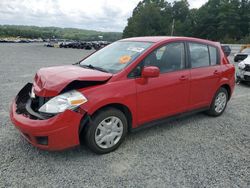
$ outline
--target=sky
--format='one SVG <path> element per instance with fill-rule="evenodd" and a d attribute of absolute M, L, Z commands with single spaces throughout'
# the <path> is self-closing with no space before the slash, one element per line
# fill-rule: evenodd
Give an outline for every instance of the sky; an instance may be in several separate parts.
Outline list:
<path fill-rule="evenodd" d="M 0 25 L 6 24 L 11 25 L 25 25 L 46 26 L 67 27 L 103 31 L 113 31 L 122 32 L 124 28 L 127 24 L 127 20 L 132 14 L 133 9 L 134 9 L 140 0 L 0 0 Z M 208 0 L 188 0 L 191 8 L 198 8 Z M 174 0 L 170 0 L 170 2 Z"/>

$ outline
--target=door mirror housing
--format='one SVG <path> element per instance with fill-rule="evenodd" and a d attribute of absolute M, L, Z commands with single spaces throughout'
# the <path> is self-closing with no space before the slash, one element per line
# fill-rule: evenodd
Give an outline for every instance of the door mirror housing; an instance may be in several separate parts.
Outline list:
<path fill-rule="evenodd" d="M 146 66 L 148 67 L 144 67 L 142 71 L 142 77 L 146 78 L 150 78 L 157 77 L 159 76 L 160 72 L 159 68 L 155 66 Z"/>

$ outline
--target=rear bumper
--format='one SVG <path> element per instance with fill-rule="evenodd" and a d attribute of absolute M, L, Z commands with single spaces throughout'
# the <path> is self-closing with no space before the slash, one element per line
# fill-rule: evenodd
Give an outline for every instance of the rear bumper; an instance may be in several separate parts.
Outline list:
<path fill-rule="evenodd" d="M 17 113 L 17 99 L 11 105 L 10 114 L 10 118 L 13 123 L 20 132 L 28 142 L 37 147 L 42 149 L 51 150 L 61 150 L 65 149 L 79 145 L 79 128 L 81 120 L 84 114 L 81 114 L 73 111 L 67 110 L 64 112 L 54 116 L 48 119 L 33 119 L 26 115 L 28 114 Z"/>

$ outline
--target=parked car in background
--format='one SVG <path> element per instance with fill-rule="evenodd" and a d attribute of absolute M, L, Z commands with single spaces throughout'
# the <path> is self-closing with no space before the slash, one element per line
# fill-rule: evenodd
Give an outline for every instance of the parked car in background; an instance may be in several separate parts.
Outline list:
<path fill-rule="evenodd" d="M 203 111 L 212 116 L 219 116 L 223 113 L 234 90 L 235 82 L 235 70 L 234 65 L 230 64 L 219 43 L 201 39 L 182 37 L 140 37 L 124 39 L 113 43 L 103 48 L 84 59 L 76 65 L 60 66 L 39 69 L 35 76 L 33 84 L 29 83 L 22 88 L 11 105 L 10 116 L 12 121 L 24 137 L 32 144 L 40 148 L 50 150 L 60 150 L 75 146 L 80 144 L 80 140 L 84 140 L 88 147 L 93 151 L 101 154 L 113 151 L 122 143 L 128 131 L 133 131 L 151 125 L 159 124 L 171 117 L 179 117 L 184 114 L 188 114 Z"/>
<path fill-rule="evenodd" d="M 90 42 L 80 41 L 64 41 L 57 45 L 61 48 L 71 48 L 80 49 L 91 50 L 93 49 L 98 50 L 103 47 L 109 44 L 110 44 L 110 43 L 103 41 L 94 41 Z M 54 47 L 54 44 L 53 45 Z"/>
<path fill-rule="evenodd" d="M 86 42 L 85 46 L 85 50 L 91 50 L 92 48 L 92 43 L 90 42 Z"/>
<path fill-rule="evenodd" d="M 44 46 L 49 47 L 54 47 L 55 43 L 53 42 L 54 43 L 50 42 L 49 43 L 45 43 Z"/>
<path fill-rule="evenodd" d="M 234 61 L 237 62 L 242 61 L 247 58 L 250 54 L 250 48 L 244 48 L 244 49 L 239 52 L 240 53 L 235 54 Z"/>
<path fill-rule="evenodd" d="M 226 45 L 221 45 L 222 49 L 227 57 L 230 55 L 231 51 L 231 50 L 230 46 Z"/>
<path fill-rule="evenodd" d="M 246 48 L 250 48 L 250 44 L 245 44 L 241 46 L 240 52 Z"/>
<path fill-rule="evenodd" d="M 238 64 L 238 68 L 239 70 L 238 69 L 236 76 L 237 74 L 237 81 L 245 81 L 250 82 L 250 56 L 247 57 L 247 58 L 242 61 Z"/>

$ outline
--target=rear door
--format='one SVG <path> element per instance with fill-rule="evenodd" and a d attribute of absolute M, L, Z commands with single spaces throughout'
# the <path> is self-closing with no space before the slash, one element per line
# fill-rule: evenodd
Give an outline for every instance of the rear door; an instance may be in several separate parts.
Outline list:
<path fill-rule="evenodd" d="M 185 111 L 187 109 L 189 96 L 189 88 L 190 70 L 186 68 L 186 55 L 185 44 L 181 42 L 176 42 L 167 44 L 157 49 L 141 62 L 140 66 L 157 66 L 160 70 L 160 76 L 155 78 L 142 78 L 140 77 L 135 79 L 137 92 L 137 110 L 138 124 L 142 124 L 150 121 L 168 116 Z"/>
<path fill-rule="evenodd" d="M 189 56 L 189 60 L 191 68 L 190 92 L 190 96 L 189 109 L 195 109 L 203 107 L 210 105 L 211 100 L 214 95 L 218 85 L 220 79 L 221 71 L 219 63 L 219 58 L 218 51 L 217 47 L 212 46 L 204 44 L 198 43 L 188 42 Z"/>

